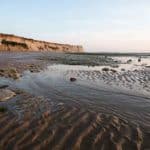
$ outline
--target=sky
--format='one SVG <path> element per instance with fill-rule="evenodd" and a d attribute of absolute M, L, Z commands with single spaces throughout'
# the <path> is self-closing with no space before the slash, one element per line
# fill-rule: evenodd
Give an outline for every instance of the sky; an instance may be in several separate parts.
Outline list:
<path fill-rule="evenodd" d="M 76 44 L 83 45 L 85 51 L 92 52 L 150 52 L 150 0 L 0 0 L 0 33 L 6 33 L 13 34 L 26 37 L 53 42 Z"/>

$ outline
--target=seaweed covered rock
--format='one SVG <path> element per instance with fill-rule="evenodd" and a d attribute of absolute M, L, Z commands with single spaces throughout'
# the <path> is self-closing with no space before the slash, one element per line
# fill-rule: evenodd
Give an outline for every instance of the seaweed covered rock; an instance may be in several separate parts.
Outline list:
<path fill-rule="evenodd" d="M 0 69 L 0 76 L 3 77 L 10 78 L 17 79 L 21 76 L 20 75 L 17 71 L 16 68 L 4 68 Z"/>

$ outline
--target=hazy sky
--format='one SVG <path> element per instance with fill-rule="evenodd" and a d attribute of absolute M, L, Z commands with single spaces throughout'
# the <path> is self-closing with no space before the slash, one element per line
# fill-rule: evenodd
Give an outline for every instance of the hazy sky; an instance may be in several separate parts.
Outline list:
<path fill-rule="evenodd" d="M 141 52 L 145 51 L 150 52 L 150 0 L 0 0 L 0 32 L 5 33 L 9 33 L 39 39 L 57 42 L 77 44 L 82 44 L 87 51 L 132 51 Z"/>

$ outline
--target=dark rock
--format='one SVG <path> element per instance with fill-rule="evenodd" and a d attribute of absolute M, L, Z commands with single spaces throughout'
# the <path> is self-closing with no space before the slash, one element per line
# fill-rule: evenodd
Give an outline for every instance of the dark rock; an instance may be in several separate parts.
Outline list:
<path fill-rule="evenodd" d="M 145 66 L 146 68 L 150 68 L 150 66 Z"/>
<path fill-rule="evenodd" d="M 71 77 L 70 80 L 72 82 L 76 81 L 78 79 Z"/>
<path fill-rule="evenodd" d="M 114 73 L 118 72 L 117 71 L 113 69 L 109 70 Z"/>
<path fill-rule="evenodd" d="M 121 71 L 125 71 L 124 67 L 123 69 L 122 67 Z"/>
<path fill-rule="evenodd" d="M 109 71 L 109 68 L 103 68 L 102 71 Z"/>
<path fill-rule="evenodd" d="M 0 89 L 7 88 L 9 86 L 7 85 L 0 85 Z"/>
<path fill-rule="evenodd" d="M 138 62 L 141 62 L 141 57 L 139 57 L 138 60 Z"/>
<path fill-rule="evenodd" d="M 130 59 L 126 62 L 129 63 L 133 62 L 132 61 L 132 59 Z"/>
<path fill-rule="evenodd" d="M 7 111 L 7 108 L 5 107 L 0 106 L 0 113 L 3 113 Z"/>

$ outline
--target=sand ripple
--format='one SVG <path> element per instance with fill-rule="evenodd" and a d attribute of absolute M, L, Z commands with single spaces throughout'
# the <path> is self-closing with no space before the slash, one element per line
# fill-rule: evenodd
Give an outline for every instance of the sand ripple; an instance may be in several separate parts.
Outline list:
<path fill-rule="evenodd" d="M 44 112 L 40 118 L 25 117 L 20 123 L 16 117 L 8 113 L 0 114 L 0 148 L 4 150 L 7 149 L 45 149 L 64 150 L 68 149 L 79 150 L 103 149 L 106 150 L 115 149 L 120 150 L 124 149 L 133 150 L 138 150 L 150 147 L 148 140 L 150 137 L 150 135 L 146 135 L 143 133 L 141 128 L 131 124 L 124 120 L 120 119 L 116 116 L 106 115 L 103 114 L 81 109 L 74 107 L 69 107 L 67 106 L 60 110 L 55 112 Z"/>
<path fill-rule="evenodd" d="M 82 80 L 87 82 L 88 81 L 92 81 L 93 83 L 97 82 L 100 86 L 100 83 L 104 83 L 105 84 L 113 87 L 113 86 L 121 88 L 125 88 L 127 89 L 136 91 L 147 94 L 150 96 L 148 93 L 150 92 L 150 69 L 147 69 L 143 68 L 145 69 L 130 71 L 132 70 L 122 71 L 118 71 L 114 69 L 107 71 L 90 70 L 68 70 L 65 75 L 68 77 L 73 76 L 74 76 Z"/>

